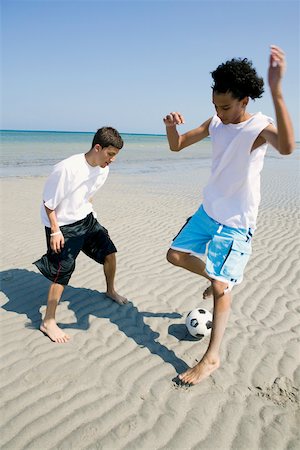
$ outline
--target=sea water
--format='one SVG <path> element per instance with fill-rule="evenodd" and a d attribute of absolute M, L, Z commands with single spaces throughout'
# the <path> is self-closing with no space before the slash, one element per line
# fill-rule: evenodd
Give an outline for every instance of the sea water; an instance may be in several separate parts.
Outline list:
<path fill-rule="evenodd" d="M 87 152 L 91 147 L 94 133 L 84 132 L 20 131 L 1 131 L 1 164 L 0 177 L 25 176 L 45 176 L 49 174 L 54 164 L 74 154 Z M 192 150 L 183 154 L 175 154 L 169 151 L 166 135 L 121 134 L 125 144 L 112 166 L 115 171 L 143 172 L 163 168 L 163 164 L 176 162 L 175 156 L 179 156 L 179 159 L 208 159 L 210 154 L 210 142 L 205 142 L 200 148 L 195 146 Z"/>
<path fill-rule="evenodd" d="M 54 164 L 76 153 L 85 153 L 90 149 L 94 134 L 93 132 L 65 132 L 43 131 L 0 131 L 1 143 L 1 158 L 0 177 L 48 176 Z M 168 170 L 173 167 L 182 169 L 191 165 L 210 166 L 211 158 L 211 143 L 209 138 L 204 140 L 185 149 L 179 153 L 170 151 L 167 140 L 166 135 L 132 134 L 121 133 L 124 141 L 124 146 L 111 166 L 112 171 L 127 173 L 147 173 Z M 269 150 L 267 154 L 268 158 L 281 158 L 283 157 L 273 150 Z M 299 142 L 298 149 L 291 157 L 299 160 Z"/>

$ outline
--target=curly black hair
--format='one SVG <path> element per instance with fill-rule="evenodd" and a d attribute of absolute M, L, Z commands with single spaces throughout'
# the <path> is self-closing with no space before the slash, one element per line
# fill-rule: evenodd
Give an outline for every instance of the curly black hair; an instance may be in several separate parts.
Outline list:
<path fill-rule="evenodd" d="M 220 65 L 211 73 L 214 83 L 212 86 L 213 92 L 223 93 L 230 92 L 236 98 L 240 100 L 245 97 L 249 97 L 253 99 L 260 98 L 264 91 L 264 82 L 262 78 L 258 76 L 256 70 L 252 66 L 252 61 L 250 61 L 246 58 L 243 59 L 239 58 L 234 58 Z"/>

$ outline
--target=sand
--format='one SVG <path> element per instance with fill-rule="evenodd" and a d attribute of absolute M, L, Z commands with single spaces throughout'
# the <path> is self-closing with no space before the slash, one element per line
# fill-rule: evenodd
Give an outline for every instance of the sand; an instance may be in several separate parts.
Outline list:
<path fill-rule="evenodd" d="M 117 290 L 131 300 L 127 306 L 120 307 L 104 296 L 105 284 L 102 269 L 84 255 L 80 255 L 75 272 L 58 308 L 57 321 L 72 337 L 69 344 L 54 344 L 39 331 L 49 283 L 32 264 L 45 250 L 44 234 L 39 215 L 40 200 L 45 178 L 41 177 L 1 179 L 1 250 L 1 390 L 2 396 L 1 449 L 28 449 L 187 450 L 255 450 L 299 450 L 299 300 L 300 296 L 299 251 L 299 159 L 266 159 L 262 184 L 262 199 L 251 259 L 247 267 L 243 284 L 234 288 L 232 310 L 222 346 L 222 367 L 199 385 L 191 388 L 179 387 L 174 381 L 177 374 L 200 359 L 208 344 L 207 338 L 197 341 L 187 335 L 184 323 L 186 313 L 199 306 L 212 310 L 212 299 L 202 300 L 202 292 L 208 284 L 205 280 L 167 263 L 165 255 L 172 239 L 189 215 L 195 211 L 201 201 L 201 190 L 208 177 L 208 169 L 195 161 L 155 168 L 148 173 L 120 173 L 112 171 L 106 184 L 96 196 L 94 203 L 100 220 L 108 229 L 118 248 Z"/>

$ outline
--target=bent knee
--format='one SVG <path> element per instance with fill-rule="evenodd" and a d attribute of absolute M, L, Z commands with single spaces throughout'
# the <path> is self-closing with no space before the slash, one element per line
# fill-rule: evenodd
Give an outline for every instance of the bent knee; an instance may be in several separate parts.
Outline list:
<path fill-rule="evenodd" d="M 166 255 L 166 258 L 169 263 L 174 264 L 174 254 L 175 252 L 171 249 L 169 249 Z"/>
<path fill-rule="evenodd" d="M 176 250 L 174 250 L 170 248 L 167 253 L 166 257 L 168 262 L 176 266 L 180 266 L 182 263 L 182 261 L 185 256 L 185 254 Z"/>
<path fill-rule="evenodd" d="M 216 279 L 212 279 L 212 284 L 214 292 L 218 296 L 222 296 L 227 293 L 230 293 L 231 289 L 230 288 L 229 283 L 224 282 Z"/>

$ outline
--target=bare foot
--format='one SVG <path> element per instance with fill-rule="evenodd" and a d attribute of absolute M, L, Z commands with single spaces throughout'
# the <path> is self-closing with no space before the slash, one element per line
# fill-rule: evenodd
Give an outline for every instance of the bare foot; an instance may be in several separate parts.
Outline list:
<path fill-rule="evenodd" d="M 193 385 L 197 384 L 206 378 L 220 366 L 220 362 L 219 358 L 212 359 L 204 356 L 200 362 L 193 368 L 189 369 L 185 372 L 179 375 L 179 379 L 184 383 Z"/>
<path fill-rule="evenodd" d="M 211 284 L 209 287 L 204 290 L 203 295 L 203 299 L 205 299 L 213 296 L 213 288 Z"/>
<path fill-rule="evenodd" d="M 106 294 L 107 298 L 108 297 L 120 305 L 123 305 L 128 303 L 128 299 L 120 295 L 115 291 L 107 291 Z"/>
<path fill-rule="evenodd" d="M 47 322 L 43 322 L 40 326 L 40 330 L 46 335 L 54 342 L 59 343 L 65 343 L 69 341 L 70 337 L 70 336 L 64 333 L 57 325 L 55 321 L 56 320 L 47 320 Z"/>

